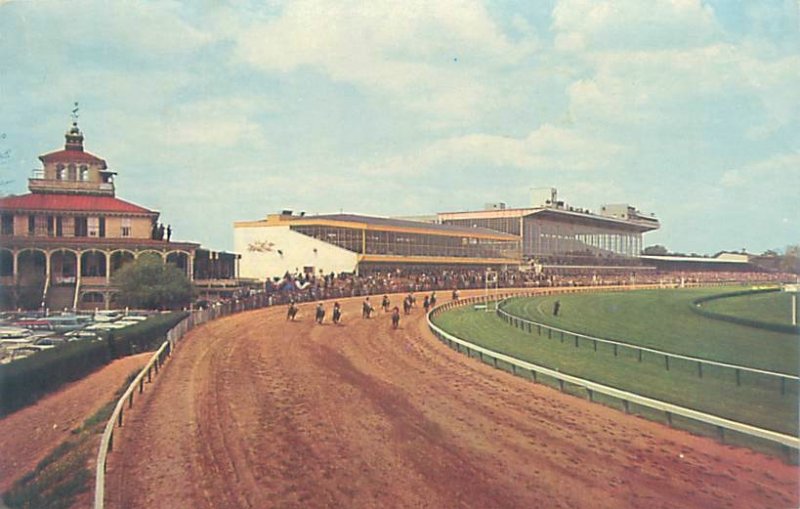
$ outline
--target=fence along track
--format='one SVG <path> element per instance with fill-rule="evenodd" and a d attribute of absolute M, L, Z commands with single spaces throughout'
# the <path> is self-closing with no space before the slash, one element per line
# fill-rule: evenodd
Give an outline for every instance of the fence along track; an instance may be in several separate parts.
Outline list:
<path fill-rule="evenodd" d="M 528 325 L 527 332 L 532 334 L 532 327 L 536 326 L 540 335 L 542 330 L 549 331 L 561 334 L 563 339 L 564 335 L 574 337 L 577 342 L 579 338 L 594 342 L 613 345 L 615 349 L 619 347 L 630 349 L 639 352 L 638 361 L 642 361 L 642 352 L 646 352 L 664 357 L 666 369 L 669 370 L 669 359 L 677 359 L 698 363 L 698 376 L 702 378 L 702 365 L 721 367 L 734 370 L 736 377 L 737 385 L 741 385 L 741 373 L 751 373 L 779 379 L 781 383 L 781 394 L 786 394 L 786 381 L 799 382 L 800 377 L 783 373 L 765 370 L 739 365 L 709 360 L 697 357 L 675 354 L 661 350 L 640 346 L 630 343 L 615 341 L 591 336 L 562 329 L 516 316 L 504 310 L 502 306 L 507 298 L 497 304 L 497 314 L 505 321 L 515 327 L 525 331 L 525 325 Z"/>
<path fill-rule="evenodd" d="M 146 377 L 148 384 L 157 375 L 166 361 L 172 354 L 177 344 L 188 331 L 211 320 L 237 312 L 263 307 L 266 299 L 258 298 L 251 301 L 229 302 L 222 306 L 201 310 L 196 310 L 166 333 L 166 339 L 118 400 L 113 412 L 104 429 L 97 457 L 96 465 L 94 509 L 103 509 L 105 498 L 105 477 L 108 453 L 113 450 L 113 435 L 115 428 L 123 426 L 125 406 L 129 409 L 133 406 L 134 395 L 143 393 Z"/>
<path fill-rule="evenodd" d="M 567 383 L 581 387 L 587 391 L 590 401 L 594 400 L 595 394 L 601 394 L 622 401 L 625 412 L 629 413 L 631 404 L 663 412 L 667 421 L 671 426 L 673 416 L 678 416 L 714 427 L 720 440 L 724 442 L 726 431 L 732 431 L 781 446 L 790 462 L 796 463 L 800 444 L 800 438 L 753 426 L 640 395 L 601 384 L 518 359 L 480 346 L 450 334 L 432 323 L 432 316 L 456 307 L 481 303 L 486 304 L 488 299 L 484 296 L 450 302 L 439 306 L 429 312 L 427 316 L 428 328 L 444 343 L 460 352 L 464 349 L 469 357 L 476 352 L 482 361 L 486 358 L 490 358 L 494 367 L 498 368 L 498 360 L 511 366 L 512 373 L 519 374 L 519 370 L 529 373 L 535 383 L 539 374 L 558 380 L 560 390 L 564 392 L 564 384 Z M 504 299 L 513 295 L 506 294 L 498 297 Z"/>

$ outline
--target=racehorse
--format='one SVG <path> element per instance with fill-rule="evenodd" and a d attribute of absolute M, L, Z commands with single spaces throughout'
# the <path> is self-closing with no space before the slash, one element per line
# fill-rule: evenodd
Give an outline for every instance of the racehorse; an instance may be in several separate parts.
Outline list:
<path fill-rule="evenodd" d="M 298 312 L 298 307 L 293 303 L 291 303 L 287 311 L 287 320 L 292 320 L 293 322 Z"/>
<path fill-rule="evenodd" d="M 392 325 L 393 329 L 397 329 L 399 325 L 400 319 L 399 307 L 395 306 L 392 312 L 391 321 L 392 319 Z"/>
<path fill-rule="evenodd" d="M 404 314 L 409 314 L 413 305 L 411 296 L 409 296 L 404 299 L 403 304 Z"/>

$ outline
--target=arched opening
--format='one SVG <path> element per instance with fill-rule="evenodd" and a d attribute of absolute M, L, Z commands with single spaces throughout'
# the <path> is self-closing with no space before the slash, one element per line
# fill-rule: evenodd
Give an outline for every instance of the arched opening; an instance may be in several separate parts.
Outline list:
<path fill-rule="evenodd" d="M 104 304 L 104 295 L 100 292 L 85 292 L 81 298 L 81 302 L 88 304 Z"/>
<path fill-rule="evenodd" d="M 106 254 L 100 251 L 93 250 L 82 253 L 81 258 L 81 278 L 105 278 L 106 274 Z"/>
<path fill-rule="evenodd" d="M 50 262 L 51 284 L 56 285 L 64 285 L 75 284 L 77 273 L 77 255 L 73 252 L 64 250 L 60 250 L 51 253 L 50 258 Z"/>
<path fill-rule="evenodd" d="M 6 249 L 0 249 L 0 277 L 13 277 L 13 251 Z"/>
<path fill-rule="evenodd" d="M 18 264 L 17 297 L 16 307 L 20 307 L 26 309 L 36 309 L 41 307 L 42 303 L 46 273 L 46 257 L 45 253 L 39 250 L 29 249 L 21 251 L 18 255 Z"/>
<path fill-rule="evenodd" d="M 112 253 L 110 258 L 111 260 L 111 276 L 113 277 L 114 274 L 125 265 L 134 261 L 134 253 L 127 251 L 117 251 Z"/>
<path fill-rule="evenodd" d="M 167 255 L 166 262 L 174 265 L 183 271 L 187 276 L 189 275 L 188 268 L 188 254 L 181 252 L 172 252 Z"/>

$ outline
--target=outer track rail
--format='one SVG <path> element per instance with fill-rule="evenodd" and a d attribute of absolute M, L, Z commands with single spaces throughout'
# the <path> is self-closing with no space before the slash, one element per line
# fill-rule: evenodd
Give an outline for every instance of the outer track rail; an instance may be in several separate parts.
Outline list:
<path fill-rule="evenodd" d="M 464 351 L 469 355 L 477 353 L 481 360 L 489 359 L 496 368 L 499 360 L 510 365 L 513 373 L 518 374 L 520 370 L 524 373 L 529 373 L 535 382 L 539 374 L 557 380 L 562 391 L 566 382 L 583 388 L 587 391 L 589 399 L 593 401 L 596 394 L 601 394 L 621 401 L 626 412 L 630 412 L 630 405 L 634 404 L 665 413 L 667 422 L 671 424 L 673 416 L 678 416 L 714 427 L 720 440 L 724 442 L 726 431 L 732 431 L 777 444 L 782 447 L 790 461 L 796 461 L 797 454 L 800 449 L 800 438 L 757 427 L 633 393 L 560 372 L 549 368 L 515 358 L 480 346 L 450 334 L 433 323 L 431 318 L 437 314 L 455 307 L 480 303 L 486 303 L 486 297 L 477 297 L 450 302 L 439 306 L 429 312 L 427 319 L 430 330 L 442 341 L 459 352 Z M 500 298 L 506 298 L 512 295 L 506 294 Z"/>

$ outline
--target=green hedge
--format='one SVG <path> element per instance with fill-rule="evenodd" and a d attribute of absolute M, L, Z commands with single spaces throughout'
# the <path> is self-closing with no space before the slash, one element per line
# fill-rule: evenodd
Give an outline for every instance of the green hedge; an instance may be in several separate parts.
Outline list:
<path fill-rule="evenodd" d="M 71 342 L 33 355 L 5 365 L 0 366 L 0 417 L 4 416 L 36 402 L 41 397 L 65 384 L 82 378 L 114 359 L 154 349 L 163 342 L 166 332 L 187 316 L 186 311 L 155 316 L 128 328 L 113 332 L 98 340 L 86 340 Z"/>
<path fill-rule="evenodd" d="M 781 291 L 779 288 L 769 288 L 767 289 L 744 290 L 735 292 L 713 295 L 700 298 L 693 301 L 690 306 L 693 311 L 708 318 L 724 321 L 731 323 L 782 333 L 796 334 L 800 333 L 800 326 L 796 326 L 776 323 L 767 322 L 713 312 L 700 307 L 702 303 L 714 300 L 757 294 Z"/>

